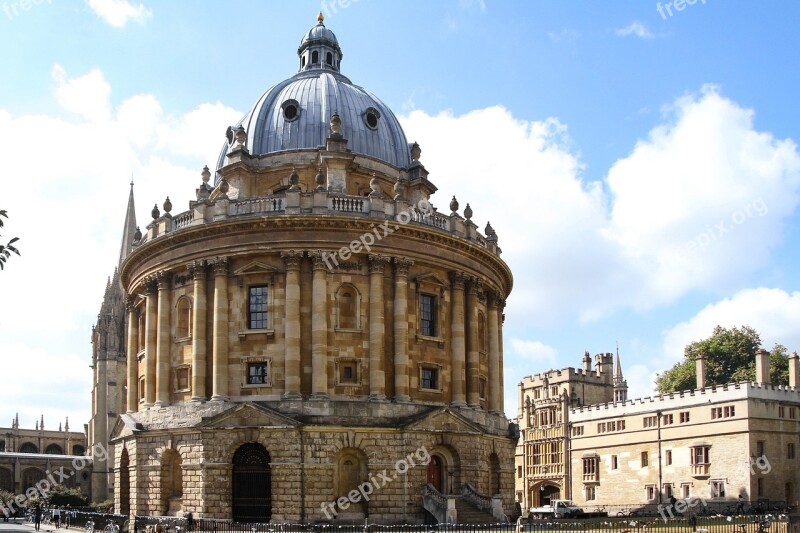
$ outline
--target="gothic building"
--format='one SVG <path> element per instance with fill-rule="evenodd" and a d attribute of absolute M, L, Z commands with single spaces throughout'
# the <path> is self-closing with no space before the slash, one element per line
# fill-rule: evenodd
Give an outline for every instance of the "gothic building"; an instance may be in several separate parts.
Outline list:
<path fill-rule="evenodd" d="M 421 161 L 420 146 L 408 142 L 396 116 L 384 103 L 341 73 L 342 48 L 320 16 L 298 46 L 298 73 L 267 90 L 240 122 L 228 128 L 215 170 L 204 169 L 188 210 L 174 215 L 170 200 L 154 208 L 145 232 L 136 230 L 130 200 L 118 273 L 112 281 L 95 333 L 95 393 L 92 440 L 111 443 L 113 458 L 106 468 L 95 462 L 98 480 L 108 469 L 116 510 L 142 515 L 191 513 L 195 516 L 249 521 L 418 523 L 427 520 L 457 520 L 481 509 L 499 519 L 513 512 L 515 430 L 503 413 L 503 307 L 513 284 L 510 270 L 500 256 L 497 235 L 488 223 L 481 234 L 468 203 L 461 214 L 454 196 L 446 213 L 433 206 L 436 189 Z M 126 296 L 125 332 L 120 311 L 122 293 Z"/>

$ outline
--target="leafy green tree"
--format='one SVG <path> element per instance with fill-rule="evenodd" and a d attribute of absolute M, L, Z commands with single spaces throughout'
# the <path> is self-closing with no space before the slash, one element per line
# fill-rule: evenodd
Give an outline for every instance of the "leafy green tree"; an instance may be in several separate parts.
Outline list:
<path fill-rule="evenodd" d="M 16 237 L 13 238 L 5 245 L 0 244 L 0 270 L 4 269 L 5 262 L 10 258 L 12 252 L 20 256 L 20 254 L 14 244 L 19 239 Z M 5 210 L 0 210 L 0 217 L 8 218 L 7 211 Z M 0 228 L 2 228 L 4 224 L 2 218 L 0 218 Z"/>
<path fill-rule="evenodd" d="M 56 485 L 48 494 L 49 503 L 52 505 L 59 506 L 83 507 L 87 505 L 87 498 L 81 493 L 80 489 L 74 488 L 68 488 L 63 485 Z"/>
<path fill-rule="evenodd" d="M 704 355 L 706 373 L 706 385 L 718 385 L 732 382 L 755 381 L 755 355 L 761 344 L 760 336 L 753 328 L 746 326 L 738 328 L 727 329 L 717 325 L 709 338 L 691 343 L 684 348 L 684 360 L 676 364 L 672 368 L 657 375 L 655 383 L 657 390 L 661 393 L 692 389 L 696 387 L 696 359 L 699 353 Z M 777 343 L 770 353 L 770 376 L 773 383 L 787 385 L 788 381 L 788 363 L 787 348 Z"/>

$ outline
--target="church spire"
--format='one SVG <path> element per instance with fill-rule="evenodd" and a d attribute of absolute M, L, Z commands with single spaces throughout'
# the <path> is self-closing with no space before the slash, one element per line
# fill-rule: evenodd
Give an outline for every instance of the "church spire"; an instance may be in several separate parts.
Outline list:
<path fill-rule="evenodd" d="M 623 376 L 619 353 L 619 348 L 617 344 L 613 377 L 614 397 L 614 402 L 623 402 L 627 400 L 627 390 L 628 388 L 627 383 Z"/>
<path fill-rule="evenodd" d="M 118 266 L 121 265 L 124 260 L 131 252 L 133 243 L 135 241 L 136 225 L 135 209 L 133 187 L 133 180 L 131 180 L 130 186 L 130 190 L 124 225 Z"/>

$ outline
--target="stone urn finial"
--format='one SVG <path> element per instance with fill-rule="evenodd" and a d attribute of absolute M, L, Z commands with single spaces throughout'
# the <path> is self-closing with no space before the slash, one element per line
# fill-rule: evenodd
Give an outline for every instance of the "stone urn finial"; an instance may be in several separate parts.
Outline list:
<path fill-rule="evenodd" d="M 299 176 L 294 167 L 293 168 L 292 173 L 291 173 L 289 178 L 290 188 L 291 191 L 298 191 L 300 190 L 299 183 Z"/>
<path fill-rule="evenodd" d="M 494 229 L 491 225 L 487 220 L 487 223 L 484 231 L 485 235 L 489 241 L 496 242 L 497 240 L 497 235 Z"/>
<path fill-rule="evenodd" d="M 421 149 L 418 143 L 414 142 L 411 148 L 411 153 L 412 161 L 415 162 L 419 160 L 421 155 Z"/>
<path fill-rule="evenodd" d="M 207 165 L 205 165 L 201 173 L 201 177 L 204 184 L 206 184 L 209 182 L 211 174 L 209 169 Z"/>
<path fill-rule="evenodd" d="M 339 135 L 341 130 L 341 120 L 337 112 L 334 112 L 330 120 L 330 129 L 332 135 Z"/>
<path fill-rule="evenodd" d="M 452 214 L 457 214 L 458 208 L 459 208 L 459 204 L 455 196 L 453 196 L 449 206 L 451 210 Z"/>
<path fill-rule="evenodd" d="M 473 212 L 471 208 L 469 203 L 468 202 L 464 210 L 464 216 L 468 222 L 469 221 L 470 221 L 473 215 Z"/>
<path fill-rule="evenodd" d="M 393 187 L 394 193 L 394 200 L 405 200 L 405 185 L 404 180 L 398 177 Z"/>
<path fill-rule="evenodd" d="M 165 201 L 163 204 L 163 208 L 166 214 L 169 214 L 172 208 L 172 204 L 169 198 L 169 196 L 167 196 Z"/>
<path fill-rule="evenodd" d="M 377 197 L 381 196 L 379 182 L 374 172 L 373 173 L 369 183 L 371 190 L 370 197 Z"/>
<path fill-rule="evenodd" d="M 235 133 L 235 139 L 237 144 L 244 147 L 247 141 L 247 133 L 241 124 L 237 129 Z"/>
<path fill-rule="evenodd" d="M 318 173 L 315 178 L 315 182 L 317 186 L 316 189 L 318 191 L 324 191 L 325 189 L 325 184 L 326 180 L 324 174 L 323 176 L 322 167 L 320 167 L 319 166 Z"/>
<path fill-rule="evenodd" d="M 136 241 L 140 241 L 142 238 L 142 233 L 138 225 L 136 228 L 136 230 L 134 236 L 134 240 Z"/>
<path fill-rule="evenodd" d="M 154 204 L 154 206 L 152 210 L 151 211 L 151 215 L 154 220 L 158 219 L 160 216 L 160 212 L 157 206 L 157 204 Z"/>

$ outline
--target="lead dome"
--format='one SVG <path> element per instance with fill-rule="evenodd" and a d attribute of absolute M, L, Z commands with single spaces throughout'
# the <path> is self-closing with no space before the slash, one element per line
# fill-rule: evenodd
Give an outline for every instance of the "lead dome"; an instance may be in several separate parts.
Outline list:
<path fill-rule="evenodd" d="M 233 133 L 241 126 L 247 136 L 246 148 L 253 157 L 284 151 L 319 148 L 324 145 L 329 133 L 329 123 L 335 113 L 341 120 L 341 135 L 348 140 L 348 148 L 354 153 L 370 157 L 400 169 L 408 168 L 412 163 L 409 145 L 401 126 L 394 114 L 380 99 L 364 88 L 354 84 L 340 72 L 340 63 L 343 55 L 335 34 L 325 26 L 321 14 L 317 24 L 305 33 L 298 48 L 299 69 L 297 74 L 273 86 L 263 93 L 251 110 L 237 123 L 228 129 L 228 141 L 223 145 L 216 168 L 226 166 L 226 156 L 234 142 Z"/>

